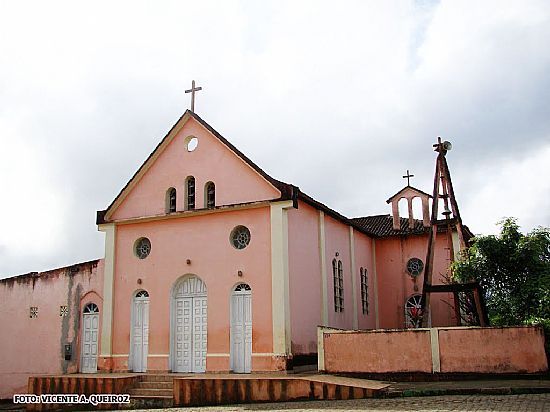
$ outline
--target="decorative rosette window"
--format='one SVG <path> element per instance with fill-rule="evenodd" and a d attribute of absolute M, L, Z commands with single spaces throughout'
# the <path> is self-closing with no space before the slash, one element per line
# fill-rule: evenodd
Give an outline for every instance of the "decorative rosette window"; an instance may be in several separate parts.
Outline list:
<path fill-rule="evenodd" d="M 424 264 L 422 260 L 418 258 L 414 257 L 410 259 L 409 259 L 406 266 L 407 273 L 410 275 L 414 283 L 414 290 L 416 293 L 419 289 L 417 284 L 417 280 L 419 276 L 422 272 L 424 268 Z"/>
<path fill-rule="evenodd" d="M 421 273 L 424 267 L 424 263 L 418 258 L 412 258 L 408 260 L 407 265 L 407 272 L 408 272 L 410 276 L 415 277 L 419 276 Z"/>
<path fill-rule="evenodd" d="M 136 256 L 140 259 L 145 259 L 149 254 L 151 250 L 151 243 L 149 239 L 144 237 L 138 239 L 135 243 L 134 248 L 134 252 Z"/>

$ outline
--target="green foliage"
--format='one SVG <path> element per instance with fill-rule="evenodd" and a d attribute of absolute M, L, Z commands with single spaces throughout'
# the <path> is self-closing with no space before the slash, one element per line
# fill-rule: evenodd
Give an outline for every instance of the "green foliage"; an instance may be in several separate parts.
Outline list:
<path fill-rule="evenodd" d="M 550 326 L 550 229 L 541 227 L 537 228 L 525 235 L 520 232 L 516 219 L 508 218 L 500 222 L 501 230 L 499 235 L 480 236 L 475 238 L 472 246 L 453 265 L 453 280 L 465 282 L 474 279 L 480 283 L 484 290 L 490 322 L 494 325 L 514 325 L 531 324 L 535 322 Z"/>

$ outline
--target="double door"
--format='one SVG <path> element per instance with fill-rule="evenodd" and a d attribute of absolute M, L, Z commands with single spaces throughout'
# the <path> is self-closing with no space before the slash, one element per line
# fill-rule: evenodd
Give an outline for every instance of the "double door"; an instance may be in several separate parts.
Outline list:
<path fill-rule="evenodd" d="M 207 300 L 206 296 L 185 296 L 175 298 L 174 364 L 173 367 L 173 372 L 205 372 L 206 368 L 207 338 Z"/>

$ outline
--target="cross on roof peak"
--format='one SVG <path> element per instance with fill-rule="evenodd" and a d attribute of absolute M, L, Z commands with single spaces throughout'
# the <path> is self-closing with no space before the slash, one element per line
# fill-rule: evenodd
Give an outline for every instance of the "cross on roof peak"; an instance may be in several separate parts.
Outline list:
<path fill-rule="evenodd" d="M 407 170 L 407 174 L 401 177 L 408 179 L 407 180 L 407 186 L 410 186 L 410 178 L 415 176 L 411 174 L 410 173 L 408 169 Z"/>
<path fill-rule="evenodd" d="M 194 112 L 195 93 L 197 91 L 203 90 L 202 89 L 202 87 L 195 87 L 195 80 L 192 80 L 192 85 L 191 89 L 185 90 L 185 93 L 191 93 L 191 111 Z"/>

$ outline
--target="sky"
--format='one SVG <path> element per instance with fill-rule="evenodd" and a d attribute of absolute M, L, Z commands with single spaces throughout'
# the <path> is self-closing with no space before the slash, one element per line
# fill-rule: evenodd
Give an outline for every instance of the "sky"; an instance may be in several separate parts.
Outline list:
<path fill-rule="evenodd" d="M 432 145 L 440 136 L 454 145 L 447 157 L 463 221 L 477 234 L 498 233 L 497 222 L 507 216 L 516 217 L 523 231 L 550 224 L 550 4 L 546 1 L 242 1 L 0 1 L 0 270 L 0 278 L 50 269 L 104 256 L 104 236 L 95 225 L 95 211 L 105 209 L 190 104 L 190 95 L 184 93 L 194 79 L 203 90 L 197 93 L 195 112 L 274 178 L 299 186 L 301 190 L 348 217 L 391 213 L 385 201 L 407 183 L 402 177 L 410 169 L 412 185 L 431 194 L 435 161 Z"/>

